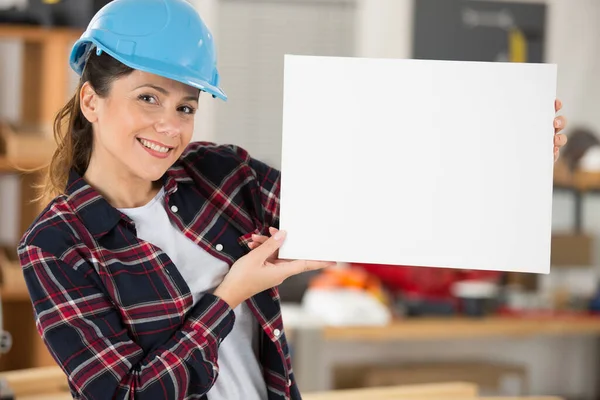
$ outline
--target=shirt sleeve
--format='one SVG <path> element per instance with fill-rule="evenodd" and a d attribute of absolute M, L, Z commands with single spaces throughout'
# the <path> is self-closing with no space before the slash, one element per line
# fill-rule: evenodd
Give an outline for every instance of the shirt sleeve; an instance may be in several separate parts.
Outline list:
<path fill-rule="evenodd" d="M 131 338 L 110 298 L 90 277 L 95 271 L 84 259 L 72 266 L 36 246 L 26 245 L 18 249 L 26 283 L 32 300 L 38 332 L 58 364 L 68 376 L 69 384 L 75 398 L 86 399 L 182 399 L 205 394 L 213 385 L 218 375 L 218 348 L 221 340 L 227 336 L 234 325 L 235 315 L 227 303 L 212 294 L 206 294 L 190 311 L 185 321 L 177 332 L 162 345 L 145 354 Z"/>

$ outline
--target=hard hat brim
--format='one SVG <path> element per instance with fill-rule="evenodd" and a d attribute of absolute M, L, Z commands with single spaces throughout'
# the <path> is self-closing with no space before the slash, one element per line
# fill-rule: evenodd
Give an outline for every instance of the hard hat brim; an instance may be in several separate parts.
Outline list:
<path fill-rule="evenodd" d="M 163 64 L 155 60 L 147 59 L 142 59 L 138 57 L 124 56 L 109 49 L 98 41 L 92 38 L 85 38 L 77 41 L 72 48 L 69 60 L 72 69 L 79 75 L 81 75 L 85 66 L 85 61 L 89 52 L 95 47 L 105 52 L 122 63 L 134 69 L 154 74 L 183 83 L 208 93 L 227 102 L 227 96 L 222 89 L 209 83 L 205 80 L 194 77 L 193 71 L 183 66 Z M 88 47 L 83 51 L 81 50 L 85 47 Z"/>

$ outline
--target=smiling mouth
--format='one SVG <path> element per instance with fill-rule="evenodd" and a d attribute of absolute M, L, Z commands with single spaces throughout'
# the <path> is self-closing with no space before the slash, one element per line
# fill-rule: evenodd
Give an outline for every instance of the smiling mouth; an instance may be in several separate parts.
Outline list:
<path fill-rule="evenodd" d="M 172 150 L 172 148 L 166 147 L 161 146 L 155 143 L 154 143 L 142 138 L 137 138 L 140 143 L 144 146 L 148 148 L 157 152 L 166 154 L 167 153 Z"/>

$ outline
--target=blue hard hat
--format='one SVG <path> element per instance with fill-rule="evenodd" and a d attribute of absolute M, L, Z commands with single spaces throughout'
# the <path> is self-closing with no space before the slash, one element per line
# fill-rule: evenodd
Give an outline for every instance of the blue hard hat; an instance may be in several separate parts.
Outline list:
<path fill-rule="evenodd" d="M 87 29 L 73 46 L 70 56 L 70 66 L 78 75 L 82 74 L 89 52 L 95 50 L 99 54 L 103 51 L 131 68 L 155 74 L 187 84 L 224 100 L 228 98 L 219 85 L 219 76 L 216 63 L 216 54 L 213 37 L 194 7 L 184 0 L 114 0 L 100 9 L 88 25 Z"/>

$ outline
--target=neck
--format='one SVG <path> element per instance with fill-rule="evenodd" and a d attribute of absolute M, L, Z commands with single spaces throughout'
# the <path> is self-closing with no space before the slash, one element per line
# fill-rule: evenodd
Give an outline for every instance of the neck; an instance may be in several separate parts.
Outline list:
<path fill-rule="evenodd" d="M 146 204 L 157 194 L 160 189 L 160 182 L 155 182 L 144 180 L 134 176 L 126 167 L 113 160 L 109 160 L 101 154 L 94 152 L 91 157 L 89 165 L 84 175 L 84 179 L 95 189 L 115 208 L 133 208 L 142 206 Z"/>

